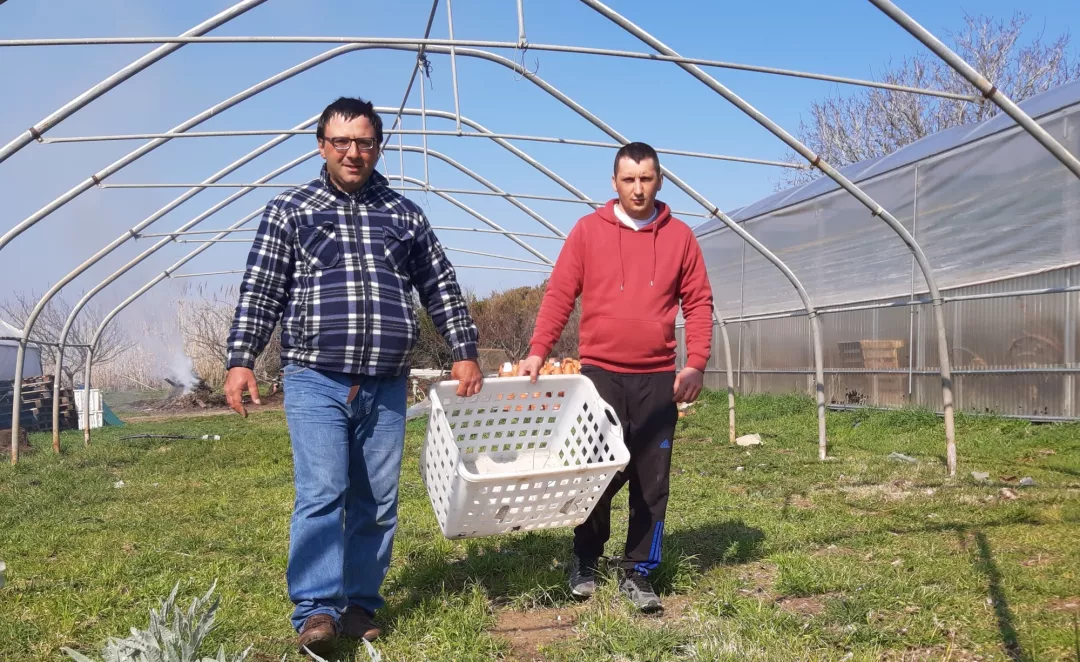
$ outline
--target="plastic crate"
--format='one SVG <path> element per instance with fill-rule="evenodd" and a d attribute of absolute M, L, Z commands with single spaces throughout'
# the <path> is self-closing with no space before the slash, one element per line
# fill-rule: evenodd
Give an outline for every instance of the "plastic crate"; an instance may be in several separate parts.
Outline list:
<path fill-rule="evenodd" d="M 430 391 L 431 411 L 420 463 L 421 476 L 443 535 L 452 539 L 494 535 L 508 532 L 576 526 L 584 521 L 616 473 L 626 467 L 631 456 L 623 441 L 623 431 L 613 410 L 600 397 L 590 379 L 579 375 L 543 376 L 533 385 L 526 376 L 486 380 L 481 393 L 465 398 L 456 396 L 457 381 L 436 384 Z"/>

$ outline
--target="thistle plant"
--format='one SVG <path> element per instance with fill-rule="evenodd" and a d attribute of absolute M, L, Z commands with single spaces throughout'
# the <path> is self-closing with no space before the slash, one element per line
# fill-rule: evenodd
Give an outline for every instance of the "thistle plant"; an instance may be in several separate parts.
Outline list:
<path fill-rule="evenodd" d="M 199 656 L 206 638 L 212 630 L 219 599 L 212 595 L 216 586 L 216 582 L 202 598 L 195 598 L 186 611 L 177 607 L 175 602 L 179 584 L 174 587 L 171 593 L 158 610 L 151 610 L 150 624 L 147 630 L 131 629 L 131 636 L 123 639 L 110 638 L 102 652 L 102 662 L 243 662 L 250 652 L 250 648 L 233 657 L 227 657 L 222 646 L 214 657 Z M 61 650 L 77 662 L 96 662 L 90 658 L 66 647 Z"/>

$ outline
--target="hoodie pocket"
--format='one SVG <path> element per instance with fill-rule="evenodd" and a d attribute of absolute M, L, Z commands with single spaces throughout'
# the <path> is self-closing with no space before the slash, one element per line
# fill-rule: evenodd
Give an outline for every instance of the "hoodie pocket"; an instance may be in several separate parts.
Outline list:
<path fill-rule="evenodd" d="M 676 345 L 674 330 L 667 325 L 656 321 L 620 318 L 601 316 L 590 320 L 582 327 L 581 336 L 583 346 L 581 354 L 619 364 L 634 364 L 646 359 L 655 360 L 666 356 L 675 351 Z"/>
<path fill-rule="evenodd" d="M 333 268 L 339 263 L 341 256 L 341 247 L 337 236 L 335 223 L 328 221 L 316 226 L 302 226 L 297 229 L 298 242 L 301 254 L 313 269 L 322 270 Z"/>

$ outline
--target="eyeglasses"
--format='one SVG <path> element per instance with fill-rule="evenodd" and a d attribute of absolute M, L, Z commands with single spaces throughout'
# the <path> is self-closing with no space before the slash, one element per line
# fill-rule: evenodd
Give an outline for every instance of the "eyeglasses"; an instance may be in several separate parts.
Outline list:
<path fill-rule="evenodd" d="M 356 143 L 358 150 L 363 152 L 370 151 L 376 148 L 378 144 L 374 138 L 358 138 L 352 139 L 345 137 L 324 138 L 325 141 L 330 143 L 333 148 L 339 152 L 348 152 L 352 143 Z"/>

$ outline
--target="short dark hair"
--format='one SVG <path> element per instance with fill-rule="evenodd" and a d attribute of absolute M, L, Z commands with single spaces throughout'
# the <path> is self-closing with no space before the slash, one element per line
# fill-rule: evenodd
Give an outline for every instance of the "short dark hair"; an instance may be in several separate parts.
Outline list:
<path fill-rule="evenodd" d="M 658 175 L 660 172 L 660 161 L 656 151 L 648 144 L 641 142 L 632 142 L 625 145 L 619 149 L 616 155 L 614 163 L 614 174 L 617 176 L 619 161 L 623 158 L 629 158 L 637 163 L 650 158 L 654 161 Z"/>
<path fill-rule="evenodd" d="M 359 98 L 340 97 L 325 108 L 319 119 L 316 132 L 317 139 L 322 140 L 325 136 L 325 126 L 334 116 L 339 116 L 347 122 L 361 116 L 366 117 L 375 129 L 376 140 L 381 147 L 383 139 L 382 119 L 375 109 L 372 103 Z"/>

